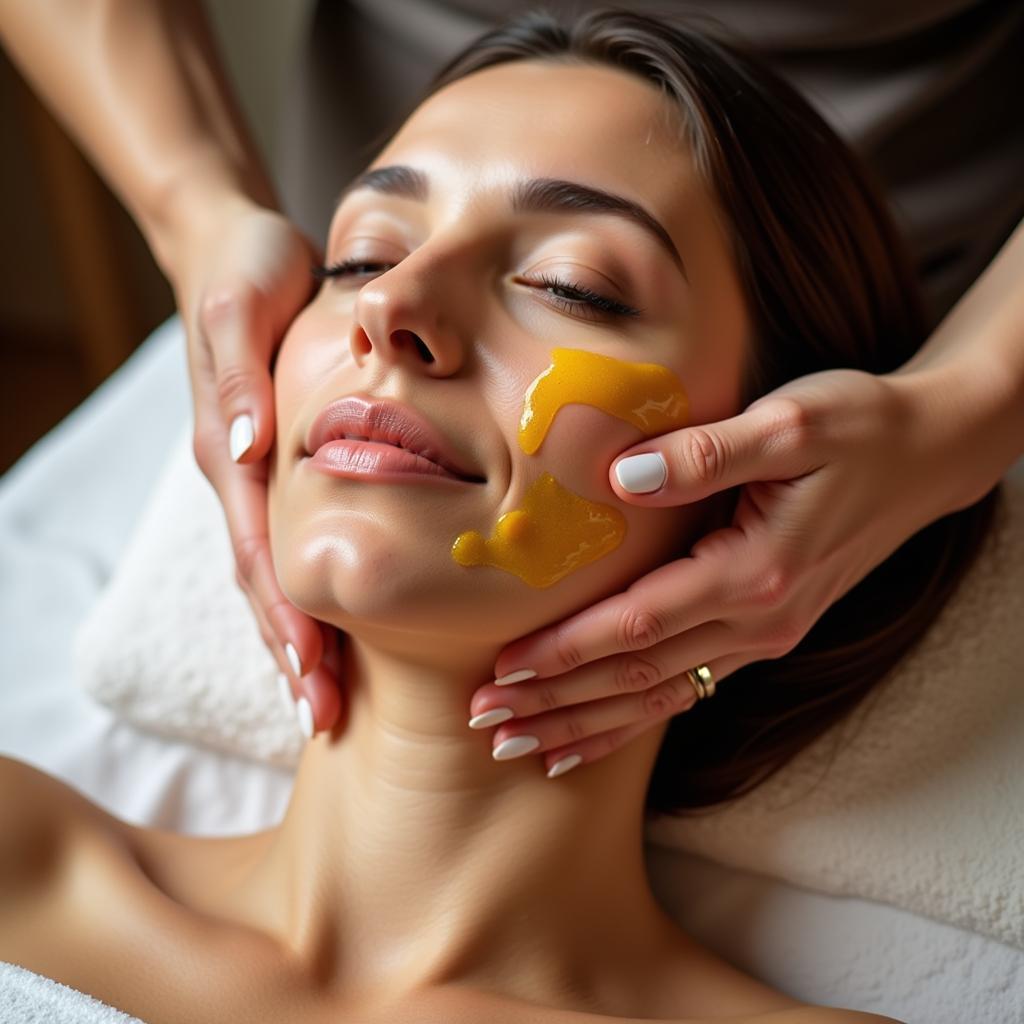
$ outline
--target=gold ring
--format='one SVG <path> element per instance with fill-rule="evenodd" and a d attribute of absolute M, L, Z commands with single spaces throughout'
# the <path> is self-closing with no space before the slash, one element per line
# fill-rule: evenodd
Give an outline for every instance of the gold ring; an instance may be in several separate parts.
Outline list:
<path fill-rule="evenodd" d="M 698 700 L 708 698 L 715 694 L 715 682 L 712 674 L 707 665 L 702 664 L 690 669 L 686 673 L 697 694 Z"/>

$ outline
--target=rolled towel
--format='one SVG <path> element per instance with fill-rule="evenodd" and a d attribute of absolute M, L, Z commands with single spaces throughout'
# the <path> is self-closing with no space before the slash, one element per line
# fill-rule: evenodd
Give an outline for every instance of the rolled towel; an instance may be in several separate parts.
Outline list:
<path fill-rule="evenodd" d="M 219 498 L 194 461 L 190 427 L 180 438 L 110 582 L 76 633 L 73 650 L 75 678 L 93 697 L 139 727 L 289 769 L 296 766 L 304 741 L 292 709 L 283 705 L 276 685 L 278 666 L 263 643 L 248 600 L 234 581 L 235 562 Z"/>

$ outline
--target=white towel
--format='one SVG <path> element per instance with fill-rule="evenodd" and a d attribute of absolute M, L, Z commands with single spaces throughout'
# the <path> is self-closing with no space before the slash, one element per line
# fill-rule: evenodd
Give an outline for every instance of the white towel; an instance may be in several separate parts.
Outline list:
<path fill-rule="evenodd" d="M 220 502 L 193 459 L 190 428 L 180 438 L 111 580 L 75 637 L 73 653 L 76 680 L 94 697 L 140 727 L 287 768 L 296 767 L 304 740 L 291 708 L 283 708 L 277 688 L 277 665 L 264 645 L 247 599 L 235 583 L 233 555 Z"/>
<path fill-rule="evenodd" d="M 700 819 L 649 822 L 647 840 L 830 894 L 861 896 L 922 914 L 1024 948 L 1024 564 L 1024 472 L 1007 478 L 1007 500 L 976 564 L 921 643 L 860 708 L 747 797 Z M 192 458 L 190 436 L 183 435 L 109 586 L 75 638 L 77 680 L 95 697 L 139 726 L 278 765 L 295 766 L 303 742 L 291 711 L 283 708 L 276 693 L 276 665 L 262 643 L 246 600 L 233 581 L 233 558 L 220 504 Z"/>
<path fill-rule="evenodd" d="M 0 961 L 0 1024 L 145 1024 L 138 1018 L 127 1014 L 75 989 L 22 967 L 5 961 Z"/>

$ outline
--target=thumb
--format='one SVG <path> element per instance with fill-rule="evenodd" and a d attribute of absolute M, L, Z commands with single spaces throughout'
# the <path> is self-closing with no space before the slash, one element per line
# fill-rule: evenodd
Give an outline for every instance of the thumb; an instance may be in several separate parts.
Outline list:
<path fill-rule="evenodd" d="M 727 489 L 753 481 L 789 480 L 812 471 L 824 462 L 812 451 L 806 409 L 792 397 L 762 399 L 733 418 L 677 430 L 628 449 L 613 462 L 609 475 L 612 488 L 621 499 L 634 504 L 661 507 L 691 503 Z"/>
<path fill-rule="evenodd" d="M 249 289 L 223 291 L 203 302 L 200 318 L 199 329 L 210 354 L 219 411 L 228 433 L 229 454 L 234 461 L 248 463 L 259 461 L 268 453 L 274 438 L 273 386 L 269 370 L 273 341 L 269 326 Z"/>

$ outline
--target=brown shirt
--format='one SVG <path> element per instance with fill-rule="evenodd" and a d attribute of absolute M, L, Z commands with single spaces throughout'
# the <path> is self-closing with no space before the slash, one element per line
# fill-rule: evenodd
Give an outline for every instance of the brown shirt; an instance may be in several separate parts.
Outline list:
<path fill-rule="evenodd" d="M 619 2 L 619 6 L 658 13 L 709 16 L 741 38 L 754 43 L 769 64 L 791 81 L 868 162 L 886 189 L 891 208 L 912 249 L 934 322 L 938 321 L 983 270 L 1024 213 L 1024 5 L 1018 0 L 651 0 Z M 290 79 L 277 174 L 287 212 L 314 238 L 324 240 L 337 192 L 374 157 L 375 149 L 415 106 L 435 71 L 467 42 L 531 2 L 509 0 L 320 0 Z M 546 0 L 554 13 L 570 13 L 582 6 L 569 0 Z"/>

